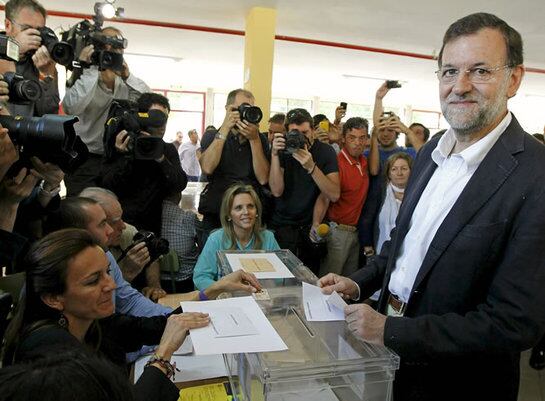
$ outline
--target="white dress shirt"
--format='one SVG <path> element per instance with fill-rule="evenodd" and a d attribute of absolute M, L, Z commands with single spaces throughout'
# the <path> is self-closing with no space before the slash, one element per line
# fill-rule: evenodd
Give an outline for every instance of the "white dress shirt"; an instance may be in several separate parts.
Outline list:
<path fill-rule="evenodd" d="M 403 302 L 408 302 L 412 288 L 430 245 L 437 231 L 476 170 L 482 161 L 512 120 L 510 111 L 506 116 L 497 127 L 481 139 L 459 153 L 451 154 L 456 143 L 454 132 L 450 129 L 444 134 L 431 154 L 431 158 L 438 166 L 424 190 L 411 218 L 409 230 L 401 246 L 399 256 L 396 261 L 395 268 L 390 278 L 388 290 Z"/>
<path fill-rule="evenodd" d="M 197 157 L 196 152 L 199 146 L 198 144 L 194 144 L 191 142 L 186 142 L 181 145 L 178 150 L 182 168 L 187 175 L 190 176 L 199 177 L 201 172 L 200 165 Z"/>

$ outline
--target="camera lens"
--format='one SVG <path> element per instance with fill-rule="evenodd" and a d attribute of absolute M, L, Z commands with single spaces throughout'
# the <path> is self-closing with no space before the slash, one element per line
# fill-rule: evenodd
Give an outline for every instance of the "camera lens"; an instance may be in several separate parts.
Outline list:
<path fill-rule="evenodd" d="M 68 66 L 72 63 L 74 56 L 74 52 L 72 46 L 66 43 L 58 42 L 52 45 L 50 50 L 48 49 L 53 60 L 59 64 L 64 66 Z"/>
<path fill-rule="evenodd" d="M 241 119 L 253 124 L 257 124 L 261 121 L 263 116 L 262 112 L 260 108 L 256 106 L 252 106 L 248 103 L 242 103 L 238 109 Z"/>

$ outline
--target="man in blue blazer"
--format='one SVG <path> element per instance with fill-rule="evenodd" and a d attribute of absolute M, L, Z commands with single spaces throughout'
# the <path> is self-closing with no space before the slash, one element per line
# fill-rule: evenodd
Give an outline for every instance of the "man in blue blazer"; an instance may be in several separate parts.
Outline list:
<path fill-rule="evenodd" d="M 348 278 L 330 274 L 321 278 L 319 283 L 326 293 L 336 290 L 352 300 L 364 300 L 379 288 L 383 288 L 377 311 L 364 304 L 352 304 L 345 309 L 347 325 L 353 333 L 368 342 L 386 345 L 399 355 L 401 364 L 394 383 L 394 400 L 517 400 L 520 352 L 533 346 L 545 332 L 545 185 L 545 148 L 523 130 L 507 107 L 508 99 L 516 94 L 524 74 L 522 40 L 518 32 L 493 14 L 479 13 L 462 18 L 451 25 L 445 34 L 439 60 L 438 76 L 442 111 L 451 128 L 441 137 L 431 141 L 419 151 L 391 239 L 377 259 Z"/>

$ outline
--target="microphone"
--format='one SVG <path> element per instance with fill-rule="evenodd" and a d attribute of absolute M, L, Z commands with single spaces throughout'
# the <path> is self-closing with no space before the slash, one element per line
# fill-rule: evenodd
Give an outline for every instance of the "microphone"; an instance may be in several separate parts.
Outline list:
<path fill-rule="evenodd" d="M 321 239 L 325 238 L 329 233 L 330 229 L 328 224 L 325 224 L 323 223 L 319 225 L 316 231 L 317 231 L 317 233 L 320 238 Z"/>

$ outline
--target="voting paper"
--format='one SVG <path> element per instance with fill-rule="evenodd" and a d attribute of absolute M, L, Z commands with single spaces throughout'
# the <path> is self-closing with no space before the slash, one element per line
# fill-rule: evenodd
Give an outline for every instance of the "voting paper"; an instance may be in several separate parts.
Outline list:
<path fill-rule="evenodd" d="M 184 312 L 197 312 L 208 313 L 211 317 L 211 324 L 205 327 L 190 330 L 195 354 L 201 355 L 232 353 L 281 351 L 288 348 L 252 297 L 250 296 L 198 302 L 193 301 L 181 302 L 181 306 Z"/>
<path fill-rule="evenodd" d="M 275 253 L 227 253 L 226 257 L 233 271 L 239 270 L 241 269 L 254 274 L 259 279 L 291 278 L 295 277 Z"/>
<path fill-rule="evenodd" d="M 303 303 L 306 319 L 309 321 L 344 321 L 344 307 L 346 304 L 338 294 L 334 292 L 332 295 L 324 295 L 319 287 L 304 282 L 302 283 L 303 299 Z"/>

